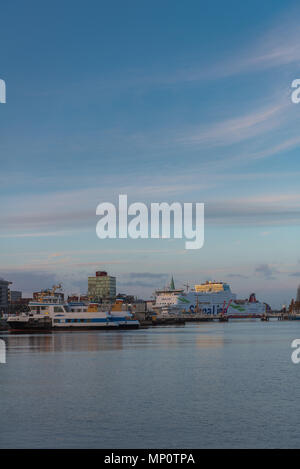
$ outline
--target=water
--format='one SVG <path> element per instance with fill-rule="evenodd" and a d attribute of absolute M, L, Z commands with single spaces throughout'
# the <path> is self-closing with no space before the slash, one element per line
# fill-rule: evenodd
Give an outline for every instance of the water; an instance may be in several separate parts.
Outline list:
<path fill-rule="evenodd" d="M 50 334 L 1 334 L 7 345 L 7 364 L 0 364 L 0 448 L 193 448 L 300 447 L 300 366 L 291 362 L 291 341 L 300 337 L 300 321 L 282 322 L 240 321 L 242 322 L 192 324 L 181 327 L 164 327 L 132 331 L 59 332 Z"/>

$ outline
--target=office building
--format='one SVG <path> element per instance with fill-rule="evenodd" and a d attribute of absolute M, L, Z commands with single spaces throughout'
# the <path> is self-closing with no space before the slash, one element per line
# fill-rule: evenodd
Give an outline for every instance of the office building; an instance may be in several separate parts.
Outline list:
<path fill-rule="evenodd" d="M 94 277 L 88 277 L 88 295 L 91 299 L 96 300 L 102 300 L 107 299 L 111 300 L 115 299 L 116 295 L 116 277 L 110 276 L 104 271 L 98 271 Z"/>

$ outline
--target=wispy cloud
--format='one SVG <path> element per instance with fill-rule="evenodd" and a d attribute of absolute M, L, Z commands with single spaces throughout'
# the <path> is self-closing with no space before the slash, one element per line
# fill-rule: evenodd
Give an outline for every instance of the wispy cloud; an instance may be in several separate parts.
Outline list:
<path fill-rule="evenodd" d="M 286 14 L 277 19 L 276 23 L 258 39 L 255 43 L 242 53 L 242 58 L 237 58 L 232 62 L 228 64 L 228 68 L 224 65 L 224 73 L 228 75 L 247 71 L 250 72 L 272 68 L 297 63 L 300 59 L 300 45 L 299 43 L 300 35 L 298 23 L 299 13 L 299 8 L 295 9 L 287 10 Z"/>
<path fill-rule="evenodd" d="M 206 220 L 208 224 L 240 225 L 264 226 L 285 225 L 300 225 L 300 194 L 271 194 L 266 196 L 262 195 L 259 197 L 245 197 L 238 200 L 227 200 L 227 202 L 213 201 L 207 203 L 206 210 Z"/>
<path fill-rule="evenodd" d="M 255 272 L 261 275 L 266 279 L 271 280 L 275 279 L 274 273 L 275 274 L 279 273 L 278 272 L 278 270 L 274 267 L 271 266 L 267 264 L 260 264 L 255 270 Z"/>
<path fill-rule="evenodd" d="M 218 146 L 230 145 L 256 136 L 278 128 L 284 119 L 284 113 L 291 106 L 286 100 L 279 105 L 274 105 L 248 113 L 216 123 L 191 131 L 187 131 L 183 136 L 179 137 L 178 142 L 192 145 L 196 144 Z"/>
<path fill-rule="evenodd" d="M 57 278 L 56 274 L 49 272 L 37 271 L 33 272 L 28 270 L 21 272 L 17 270 L 13 270 L 6 271 L 1 271 L 0 276 L 4 277 L 13 283 L 11 288 L 14 290 L 18 290 L 22 291 L 27 295 L 31 296 L 33 291 L 38 291 L 42 289 L 49 288 L 57 282 Z"/>
<path fill-rule="evenodd" d="M 95 231 L 97 219 L 96 210 L 98 203 L 106 201 L 118 203 L 115 187 L 103 186 L 99 188 L 82 189 L 45 194 L 41 194 L 37 200 L 35 196 L 29 195 L 7 198 L 1 218 L 0 238 L 27 238 L 71 236 L 75 233 Z M 138 200 L 147 203 L 154 201 L 173 200 L 175 193 L 177 201 L 204 201 L 206 206 L 205 215 L 206 219 L 209 223 L 228 224 L 233 223 L 270 225 L 275 224 L 300 224 L 300 192 L 290 192 L 272 193 L 241 197 L 237 199 L 227 196 L 224 190 L 222 200 L 214 196 L 215 192 L 206 194 L 199 179 L 199 174 L 186 172 L 180 175 L 181 181 L 178 185 L 178 190 L 168 194 L 160 193 L 160 179 L 157 186 L 142 179 L 134 186 L 118 186 L 118 193 L 127 193 L 129 197 L 129 202 Z M 251 174 L 218 175 L 206 173 L 204 177 L 212 187 L 229 181 L 258 179 L 259 175 Z M 176 177 L 172 174 L 162 178 L 167 186 Z M 275 176 L 271 173 L 266 175 L 260 174 L 261 178 L 272 180 Z M 298 172 L 294 175 L 296 184 Z M 282 174 L 278 174 L 279 179 L 282 180 Z M 14 213 L 17 206 L 19 213 Z"/>
<path fill-rule="evenodd" d="M 16 238 L 32 238 L 47 237 L 51 237 L 66 236 L 71 234 L 73 232 L 69 231 L 55 231 L 51 232 L 42 232 L 22 233 L 14 233 L 0 234 L 0 238 L 7 238 L 11 239 Z"/>
<path fill-rule="evenodd" d="M 234 278 L 247 279 L 249 278 L 249 276 L 242 274 L 235 274 L 234 273 L 226 275 L 230 278 Z"/>
<path fill-rule="evenodd" d="M 169 274 L 165 273 L 156 273 L 146 272 L 143 272 L 139 273 L 129 273 L 128 276 L 132 279 L 141 279 L 141 278 L 145 279 L 156 280 L 160 280 L 169 276 Z"/>
<path fill-rule="evenodd" d="M 229 59 L 220 58 L 216 63 L 209 66 L 203 67 L 188 65 L 185 68 L 174 70 L 172 74 L 152 77 L 154 83 L 172 84 L 184 82 L 193 82 L 207 80 L 218 80 L 224 78 L 247 73 L 254 73 L 280 67 L 285 67 L 298 63 L 300 59 L 300 35 L 298 22 L 299 14 L 299 7 L 291 9 L 287 9 L 286 14 L 281 14 L 267 30 L 259 35 L 256 40 L 246 46 L 242 47 L 239 52 L 234 52 Z M 147 80 L 151 81 L 151 73 Z"/>

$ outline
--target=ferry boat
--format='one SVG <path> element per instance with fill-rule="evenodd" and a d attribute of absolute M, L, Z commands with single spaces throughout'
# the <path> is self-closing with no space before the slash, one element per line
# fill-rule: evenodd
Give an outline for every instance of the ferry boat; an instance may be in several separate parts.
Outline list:
<path fill-rule="evenodd" d="M 6 319 L 11 329 L 16 330 L 38 331 L 49 330 L 79 330 L 102 329 L 139 328 L 139 320 L 135 320 L 131 312 L 127 310 L 123 310 L 123 304 L 119 301 L 109 310 L 101 310 L 101 306 L 95 303 L 89 305 L 80 302 L 76 303 L 67 303 L 54 293 L 57 287 L 54 287 L 50 295 L 42 295 L 37 301 L 33 301 L 28 304 L 31 311 L 17 315 L 11 315 Z"/>
<path fill-rule="evenodd" d="M 217 282 L 207 281 L 199 285 L 195 285 L 193 290 L 187 291 L 183 289 L 175 289 L 173 277 L 170 286 L 164 289 L 156 290 L 156 299 L 154 308 L 166 312 L 173 313 L 188 313 L 192 314 L 200 312 L 207 315 L 213 315 L 222 314 L 228 318 L 261 318 L 269 308 L 267 304 L 258 302 L 254 293 L 250 295 L 249 299 L 237 299 L 236 294 L 232 293 L 229 284 L 222 282 Z"/>

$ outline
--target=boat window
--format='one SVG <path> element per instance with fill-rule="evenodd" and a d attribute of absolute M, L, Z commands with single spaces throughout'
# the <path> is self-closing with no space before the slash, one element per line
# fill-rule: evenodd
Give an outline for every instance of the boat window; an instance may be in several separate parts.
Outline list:
<path fill-rule="evenodd" d="M 55 313 L 64 312 L 63 308 L 59 306 L 55 306 L 54 309 L 54 311 Z"/>

